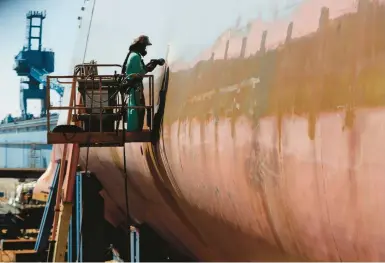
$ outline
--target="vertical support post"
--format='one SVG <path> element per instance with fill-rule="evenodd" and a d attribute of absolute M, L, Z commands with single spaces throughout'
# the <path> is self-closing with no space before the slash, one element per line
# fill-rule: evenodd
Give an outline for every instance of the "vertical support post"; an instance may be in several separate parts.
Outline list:
<path fill-rule="evenodd" d="M 66 180 L 67 178 L 66 188 L 64 192 L 64 198 L 62 199 L 61 208 L 58 225 L 56 244 L 54 254 L 54 262 L 64 262 L 64 258 L 66 249 L 68 233 L 70 220 L 72 215 L 72 206 L 73 198 L 74 190 L 73 192 L 75 182 L 76 172 L 78 161 L 79 159 L 80 149 L 78 144 L 72 144 L 67 167 L 67 173 Z"/>
<path fill-rule="evenodd" d="M 145 113 L 146 111 L 147 119 L 147 125 L 149 128 L 151 132 L 152 130 L 152 114 L 153 110 L 152 103 L 152 84 L 151 77 L 150 75 L 148 79 L 149 87 L 149 101 L 148 106 L 152 107 L 150 109 L 146 108 L 144 108 Z M 147 105 L 145 104 L 144 106 L 146 107 Z M 151 120 L 150 124 L 149 121 L 149 120 Z"/>
<path fill-rule="evenodd" d="M 130 258 L 131 258 L 130 262 L 135 262 L 135 236 L 133 230 L 130 229 Z"/>
<path fill-rule="evenodd" d="M 140 238 L 139 232 L 140 231 L 136 229 L 136 241 L 135 246 L 136 262 L 140 262 L 140 241 L 139 236 Z"/>
<path fill-rule="evenodd" d="M 74 194 L 74 202 L 71 219 L 69 228 L 68 239 L 67 260 L 67 262 L 82 262 L 82 260 L 78 258 L 79 253 L 78 246 L 80 237 L 79 228 L 78 213 L 79 205 L 82 201 L 80 197 L 79 199 L 78 181 L 80 177 L 78 172 L 76 178 L 76 190 Z"/>
<path fill-rule="evenodd" d="M 32 22 L 33 18 L 31 16 L 29 19 L 28 37 L 28 50 L 31 50 L 32 42 Z"/>
<path fill-rule="evenodd" d="M 99 122 L 100 128 L 99 128 L 101 133 L 103 133 L 103 126 L 102 111 L 103 111 L 102 106 L 102 81 L 100 75 L 99 78 L 99 99 L 100 97 L 99 104 Z M 108 97 L 108 94 L 107 95 Z M 91 116 L 92 118 L 92 115 Z"/>
<path fill-rule="evenodd" d="M 151 98 L 151 107 L 152 105 L 151 110 L 151 131 L 153 131 L 154 114 L 155 109 L 154 100 L 154 77 L 153 75 L 150 77 L 151 81 L 151 95 L 152 93 Z"/>
<path fill-rule="evenodd" d="M 63 202 L 66 203 L 72 203 L 76 178 L 77 167 L 78 165 L 80 152 L 80 148 L 79 144 L 72 144 L 72 148 L 69 154 L 69 167 L 68 167 L 66 176 L 67 182 L 66 187 L 66 191 L 64 191 Z"/>
<path fill-rule="evenodd" d="M 56 169 L 52 183 L 51 188 L 45 209 L 43 215 L 43 216 L 39 230 L 38 236 L 36 241 L 34 250 L 38 252 L 42 252 L 44 250 L 48 248 L 49 242 L 49 238 L 51 227 L 53 222 L 54 210 L 54 198 L 57 193 L 58 185 L 58 179 L 61 168 L 60 169 L 61 165 L 59 164 L 60 160 L 59 159 Z M 65 167 L 64 165 L 63 168 Z"/>
<path fill-rule="evenodd" d="M 245 56 L 247 44 L 248 39 L 247 37 L 243 37 L 242 42 L 242 44 L 240 54 L 240 58 L 244 58 Z"/>
<path fill-rule="evenodd" d="M 8 145 L 6 142 L 5 147 L 5 168 L 8 168 L 7 163 L 8 165 Z"/>
<path fill-rule="evenodd" d="M 290 42 L 292 38 L 293 28 L 293 22 L 290 22 L 289 26 L 288 24 L 287 35 L 285 41 L 286 44 Z"/>
<path fill-rule="evenodd" d="M 73 259 L 73 231 L 72 231 L 74 226 L 73 225 L 73 217 L 72 215 L 69 227 L 68 238 L 67 258 L 67 262 L 74 262 Z"/>
<path fill-rule="evenodd" d="M 264 53 L 266 52 L 266 43 L 268 31 L 266 30 L 264 31 L 263 31 L 260 45 L 260 49 L 259 52 L 263 54 Z"/>
<path fill-rule="evenodd" d="M 42 45 L 42 37 L 43 23 L 43 19 L 41 16 L 40 20 L 39 31 L 39 45 L 38 50 L 41 51 Z"/>
<path fill-rule="evenodd" d="M 82 223 L 83 201 L 82 184 L 83 186 L 82 174 L 78 172 L 76 179 L 76 202 L 75 207 L 76 211 L 75 216 L 76 214 L 76 240 L 77 248 L 76 257 L 78 262 L 83 262 L 82 243 L 81 237 L 82 231 L 82 227 L 81 229 Z"/>
<path fill-rule="evenodd" d="M 130 241 L 131 249 L 130 247 L 131 255 L 131 262 L 140 262 L 140 249 L 139 230 L 132 226 L 130 226 Z"/>
<path fill-rule="evenodd" d="M 227 60 L 228 58 L 228 53 L 230 40 L 227 40 L 226 45 L 224 56 L 224 60 Z"/>
<path fill-rule="evenodd" d="M 61 205 L 61 210 L 58 224 L 57 239 L 54 253 L 54 257 L 53 262 L 64 262 L 66 249 L 67 241 L 69 226 L 70 221 L 72 212 L 72 203 L 64 202 Z"/>
<path fill-rule="evenodd" d="M 47 119 L 47 132 L 49 132 L 51 131 L 50 124 L 50 78 L 51 77 L 47 76 L 46 87 L 46 101 Z"/>
<path fill-rule="evenodd" d="M 54 213 L 53 227 L 52 234 L 52 239 L 56 241 L 56 231 L 59 218 L 60 214 L 60 205 L 62 193 L 64 178 L 66 171 L 67 167 L 66 166 L 66 161 L 68 148 L 68 144 L 65 144 L 64 147 L 62 155 L 61 164 L 59 165 L 63 168 L 60 171 L 58 182 L 58 188 L 56 197 L 56 201 Z"/>

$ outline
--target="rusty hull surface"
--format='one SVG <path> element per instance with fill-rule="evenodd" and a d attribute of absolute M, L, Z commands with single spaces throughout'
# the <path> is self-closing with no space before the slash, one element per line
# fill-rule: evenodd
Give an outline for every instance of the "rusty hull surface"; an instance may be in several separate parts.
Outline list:
<path fill-rule="evenodd" d="M 385 131 L 385 8 L 381 1 L 309 0 L 300 5 L 291 23 L 265 23 L 260 20 L 251 21 L 246 38 L 222 38 L 216 45 L 204 51 L 194 67 L 172 65 L 160 141 L 155 145 L 144 143 L 127 144 L 127 162 L 129 169 L 129 203 L 131 215 L 139 221 L 146 221 L 166 238 L 203 261 L 305 261 L 310 260 L 341 261 L 385 261 Z M 124 181 L 122 151 L 118 148 L 92 148 L 90 152 L 89 168 L 96 172 L 105 189 L 102 193 L 107 203 L 106 218 L 116 225 L 124 225 L 125 215 Z M 53 164 L 39 181 L 42 189 L 50 183 Z M 60 147 L 55 147 L 53 159 L 60 154 Z M 86 149 L 80 157 L 84 165 Z"/>

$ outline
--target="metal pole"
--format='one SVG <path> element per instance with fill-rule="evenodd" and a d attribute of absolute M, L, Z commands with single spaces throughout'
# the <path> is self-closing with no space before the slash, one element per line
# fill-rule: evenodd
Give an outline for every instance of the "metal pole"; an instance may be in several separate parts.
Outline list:
<path fill-rule="evenodd" d="M 139 238 L 139 231 L 135 229 L 136 237 L 136 243 L 135 241 L 136 249 L 136 262 L 140 262 L 140 260 L 139 255 L 140 257 L 139 250 L 139 243 L 140 245 Z"/>
<path fill-rule="evenodd" d="M 131 257 L 131 262 L 140 262 L 140 257 L 139 259 L 140 253 L 139 231 L 136 228 L 131 226 L 130 229 L 130 235 Z"/>
<path fill-rule="evenodd" d="M 81 235 L 82 227 L 81 229 L 82 219 L 82 201 L 83 203 L 82 194 L 82 175 L 81 173 L 77 173 L 76 188 L 76 198 L 77 196 L 76 203 L 76 230 L 76 235 L 77 253 L 76 252 L 77 258 L 77 262 L 81 262 L 83 261 L 82 256 L 82 242 Z"/>
<path fill-rule="evenodd" d="M 73 262 L 72 255 L 73 239 L 72 233 L 73 223 L 72 218 L 71 216 L 71 221 L 69 227 L 68 239 L 67 252 L 67 262 Z"/>
<path fill-rule="evenodd" d="M 131 248 L 130 250 L 131 258 L 130 262 L 135 262 L 135 253 L 134 244 L 135 240 L 134 233 L 131 229 L 130 231 L 130 244 Z"/>
<path fill-rule="evenodd" d="M 103 109 L 102 108 L 102 81 L 100 77 L 99 80 L 99 96 L 100 104 L 99 102 L 100 107 L 99 112 L 100 124 L 99 122 L 100 126 L 100 132 L 103 133 L 103 129 L 102 114 Z M 108 94 L 107 92 L 107 96 L 108 98 Z"/>
<path fill-rule="evenodd" d="M 153 129 L 154 113 L 155 108 L 154 103 L 154 78 L 155 77 L 151 76 L 151 87 L 152 93 L 151 108 L 151 132 Z"/>
<path fill-rule="evenodd" d="M 46 105 L 47 121 L 47 132 L 51 132 L 50 123 L 50 92 L 50 78 L 51 77 L 47 76 L 47 82 L 46 80 L 47 85 L 46 90 Z"/>

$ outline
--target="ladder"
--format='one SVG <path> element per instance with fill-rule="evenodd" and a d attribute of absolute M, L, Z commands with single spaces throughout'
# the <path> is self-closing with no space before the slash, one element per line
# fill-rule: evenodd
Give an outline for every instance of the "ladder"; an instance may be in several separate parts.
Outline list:
<path fill-rule="evenodd" d="M 127 81 L 124 75 L 117 74 L 105 75 L 98 75 L 98 68 L 122 67 L 116 64 L 101 64 L 91 63 L 76 65 L 73 76 L 47 76 L 47 87 L 52 79 L 67 79 L 67 81 L 61 81 L 60 84 L 71 84 L 71 90 L 69 106 L 50 106 L 50 89 L 46 89 L 47 103 L 47 138 L 48 144 L 63 144 L 62 158 L 55 174 L 57 190 L 51 191 L 48 206 L 52 209 L 53 197 L 56 193 L 55 213 L 52 218 L 47 219 L 42 222 L 42 232 L 40 241 L 36 245 L 36 249 L 40 249 L 48 243 L 42 239 L 47 240 L 47 227 L 53 225 L 52 238 L 56 242 L 53 256 L 53 262 L 64 262 L 67 244 L 69 248 L 68 255 L 71 260 L 73 246 L 69 244 L 75 241 L 70 230 L 72 211 L 72 205 L 74 201 L 74 186 L 79 184 L 76 178 L 80 151 L 80 147 L 118 147 L 130 142 L 151 142 L 152 136 L 154 113 L 154 78 L 151 74 L 143 77 L 148 79 L 149 105 L 133 106 L 127 106 L 124 98 L 127 91 L 131 92 L 131 97 L 136 87 L 134 82 Z M 136 130 L 125 131 L 125 122 L 129 122 L 130 115 L 125 114 L 130 110 L 136 112 L 140 110 L 150 116 L 150 122 L 145 130 L 140 127 Z M 57 126 L 51 132 L 50 115 L 51 110 L 60 110 L 67 111 L 67 124 Z M 132 260 L 139 262 L 139 232 L 133 227 L 131 230 Z M 80 221 L 81 206 L 76 205 L 76 222 Z M 49 209 L 47 216 L 52 214 Z M 76 204 L 80 202 L 75 198 Z M 78 196 L 78 189 L 75 196 Z"/>

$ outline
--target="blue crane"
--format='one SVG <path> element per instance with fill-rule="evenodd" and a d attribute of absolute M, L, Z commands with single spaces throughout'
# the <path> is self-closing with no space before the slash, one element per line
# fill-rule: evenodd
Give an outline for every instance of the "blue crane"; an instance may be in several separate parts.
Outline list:
<path fill-rule="evenodd" d="M 32 67 L 30 72 L 30 76 L 34 78 L 34 79 L 38 81 L 45 86 L 47 85 L 46 80 L 47 80 L 47 76 L 51 73 L 48 72 L 44 69 L 39 69 Z M 51 79 L 50 82 L 50 88 L 56 91 L 61 98 L 63 97 L 64 93 L 64 87 L 57 82 L 57 80 L 53 79 Z"/>
<path fill-rule="evenodd" d="M 54 72 L 54 57 L 55 53 L 51 50 L 42 49 L 42 37 L 43 21 L 46 17 L 46 12 L 31 11 L 26 14 L 27 23 L 26 34 L 26 44 L 15 58 L 15 64 L 14 69 L 17 73 L 18 76 L 22 77 L 20 88 L 20 107 L 22 114 L 22 118 L 26 119 L 29 116 L 27 106 L 27 99 L 41 99 L 41 116 L 45 116 L 46 112 L 46 91 L 47 87 L 46 78 L 50 73 Z M 55 90 L 62 99 L 64 92 L 64 87 L 56 81 L 51 81 L 49 88 Z"/>

